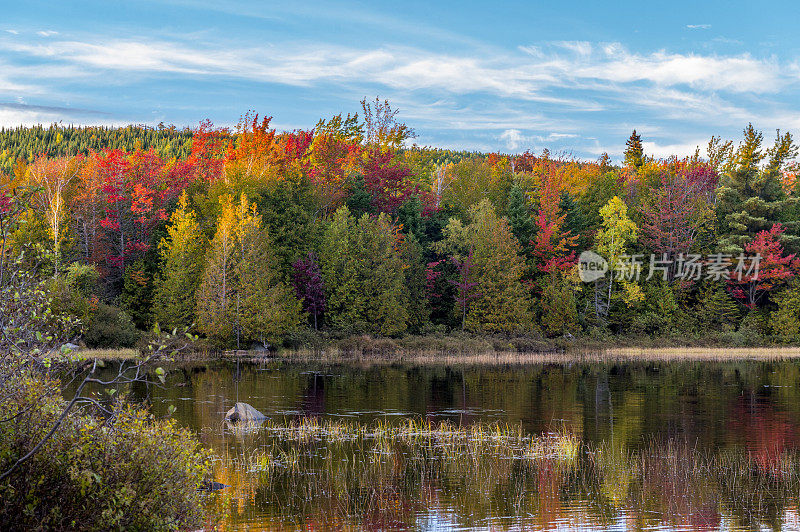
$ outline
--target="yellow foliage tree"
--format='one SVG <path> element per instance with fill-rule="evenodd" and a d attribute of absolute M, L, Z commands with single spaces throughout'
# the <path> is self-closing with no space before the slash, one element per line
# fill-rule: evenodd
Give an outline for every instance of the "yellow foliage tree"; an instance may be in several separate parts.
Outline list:
<path fill-rule="evenodd" d="M 598 253 L 604 257 L 611 268 L 615 268 L 626 253 L 628 244 L 636 241 L 638 237 L 638 226 L 627 216 L 627 206 L 618 196 L 614 196 L 600 211 L 602 222 L 602 227 L 596 235 L 596 245 Z M 642 301 L 644 296 L 636 280 L 623 277 L 616 280 L 613 271 L 603 289 L 604 294 L 601 298 L 595 297 L 599 316 L 606 315 L 612 301 L 616 294 L 615 287 L 620 287 L 622 300 L 630 307 Z"/>
<path fill-rule="evenodd" d="M 48 224 L 50 235 L 52 239 L 52 249 L 55 258 L 54 275 L 58 277 L 60 264 L 61 250 L 61 245 L 64 234 L 64 226 L 63 221 L 65 210 L 65 193 L 71 182 L 81 170 L 81 160 L 77 157 L 68 157 L 50 158 L 43 156 L 27 167 L 27 182 L 37 190 L 33 198 L 34 204 L 39 212 L 43 214 Z"/>
<path fill-rule="evenodd" d="M 234 202 L 230 196 L 223 198 L 222 212 L 218 220 L 217 229 L 206 258 L 206 266 L 197 301 L 198 328 L 208 336 L 222 343 L 235 339 L 238 348 L 245 341 L 257 341 L 266 347 L 277 342 L 300 323 L 301 305 L 287 285 L 280 279 L 269 236 L 262 225 L 261 218 L 256 209 L 243 194 L 238 202 Z"/>
<path fill-rule="evenodd" d="M 161 263 L 160 273 L 156 276 L 153 303 L 153 314 L 156 322 L 166 328 L 190 326 L 194 322 L 195 297 L 203 272 L 203 260 L 206 244 L 206 238 L 198 222 L 194 211 L 189 208 L 187 196 L 185 192 L 180 197 L 178 207 L 171 217 L 171 222 L 167 229 L 167 236 L 160 241 L 159 248 Z"/>

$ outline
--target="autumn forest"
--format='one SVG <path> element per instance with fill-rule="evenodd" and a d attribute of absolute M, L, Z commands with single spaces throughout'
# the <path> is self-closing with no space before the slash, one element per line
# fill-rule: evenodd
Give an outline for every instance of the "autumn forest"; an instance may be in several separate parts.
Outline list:
<path fill-rule="evenodd" d="M 360 335 L 387 337 L 464 334 L 551 339 L 670 338 L 736 345 L 800 342 L 800 195 L 793 137 L 781 131 L 774 138 L 747 124 L 740 139 L 712 138 L 691 157 L 658 159 L 644 152 L 642 136 L 634 131 L 625 143 L 624 161 L 579 160 L 566 153 L 493 153 L 459 152 L 415 145 L 415 134 L 386 100 L 364 100 L 358 113 L 323 119 L 308 130 L 276 131 L 268 117 L 248 111 L 235 128 L 217 128 L 207 121 L 192 129 L 136 126 L 116 128 L 60 126 L 5 129 L 0 132 L 0 279 L 3 301 L 13 301 L 14 283 L 7 278 L 21 267 L 45 279 L 56 311 L 73 316 L 69 337 L 90 347 L 134 347 L 155 325 L 164 330 L 188 328 L 210 349 L 316 346 L 326 338 Z M 608 260 L 610 274 L 587 282 L 581 277 L 579 258 L 587 249 Z"/>

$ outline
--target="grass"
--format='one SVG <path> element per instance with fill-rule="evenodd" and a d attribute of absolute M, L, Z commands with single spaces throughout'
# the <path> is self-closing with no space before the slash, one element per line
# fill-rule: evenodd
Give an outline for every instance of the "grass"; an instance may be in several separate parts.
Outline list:
<path fill-rule="evenodd" d="M 128 360 L 136 358 L 140 356 L 140 352 L 138 349 L 128 348 L 95 348 L 91 349 L 81 349 L 76 353 L 90 360 L 91 359 L 95 358 L 108 361 L 121 360 Z"/>
<path fill-rule="evenodd" d="M 546 339 L 522 336 L 477 336 L 465 333 L 435 334 L 420 336 L 409 335 L 401 338 L 377 338 L 366 335 L 354 335 L 338 338 L 321 333 L 302 344 L 314 347 L 283 348 L 276 352 L 238 351 L 225 351 L 213 350 L 201 343 L 195 350 L 181 353 L 180 359 L 205 360 L 228 358 L 262 360 L 266 357 L 299 362 L 343 362 L 438 364 L 485 364 L 490 365 L 587 362 L 606 362 L 639 360 L 672 361 L 774 360 L 800 357 L 800 347 L 714 345 L 691 345 L 694 341 L 681 342 L 677 339 L 661 338 L 608 338 Z M 80 352 L 88 358 L 99 358 L 110 361 L 131 359 L 137 356 L 136 349 L 85 349 Z"/>
<path fill-rule="evenodd" d="M 469 510 L 473 524 L 490 514 L 500 504 L 509 515 L 531 511 L 525 494 L 542 470 L 561 475 L 574 468 L 578 457 L 578 439 L 564 431 L 538 436 L 524 434 L 520 427 L 501 423 L 460 426 L 448 422 L 436 423 L 416 418 L 398 423 L 379 422 L 364 424 L 350 421 L 303 418 L 286 422 L 268 422 L 264 424 L 256 447 L 234 445 L 224 448 L 214 465 L 216 480 L 232 487 L 210 503 L 224 509 L 239 503 L 238 515 L 229 518 L 272 529 L 293 529 L 316 522 L 320 528 L 358 528 L 368 522 L 367 528 L 382 529 L 413 528 L 417 512 L 436 505 L 441 497 Z M 518 497 L 500 501 L 496 495 L 512 483 Z M 435 494 L 439 487 L 448 493 Z"/>
<path fill-rule="evenodd" d="M 728 345 L 717 336 L 710 338 L 654 338 L 650 337 L 570 338 L 547 339 L 524 336 L 476 336 L 464 333 L 453 333 L 449 335 L 434 334 L 423 336 L 410 335 L 400 338 L 376 338 L 366 335 L 349 336 L 344 338 L 319 337 L 315 346 L 281 350 L 275 356 L 288 360 L 333 362 L 345 360 L 364 362 L 406 362 L 424 364 L 519 364 L 624 361 L 630 360 L 677 361 L 709 360 L 715 361 L 751 359 L 780 359 L 800 357 L 800 347 Z M 252 353 L 240 352 L 246 359 Z"/>
<path fill-rule="evenodd" d="M 791 450 L 728 448 L 714 451 L 701 449 L 679 439 L 650 440 L 634 450 L 619 443 L 586 444 L 562 429 L 550 434 L 529 435 L 516 425 L 479 423 L 461 426 L 448 422 L 436 423 L 421 419 L 365 424 L 352 421 L 305 418 L 287 421 L 267 421 L 248 446 L 240 439 L 221 450 L 214 465 L 216 480 L 231 485 L 209 502 L 222 508 L 238 508 L 228 520 L 274 529 L 299 527 L 393 529 L 414 528 L 420 515 L 443 510 L 461 527 L 484 527 L 489 523 L 505 522 L 501 528 L 552 528 L 576 517 L 585 521 L 580 524 L 609 527 L 622 515 L 682 529 L 700 519 L 732 523 L 737 529 L 780 528 L 780 519 L 800 494 L 800 453 Z"/>
<path fill-rule="evenodd" d="M 308 362 L 320 361 L 327 362 L 410 363 L 424 365 L 513 365 L 559 363 L 563 364 L 576 362 L 591 363 L 638 361 L 686 362 L 693 361 L 710 361 L 719 362 L 739 360 L 776 360 L 796 358 L 800 357 L 800 348 L 788 347 L 744 348 L 701 348 L 697 347 L 677 348 L 654 347 L 650 348 L 623 347 L 586 351 L 578 349 L 553 352 L 534 352 L 498 351 L 471 353 L 435 352 L 428 351 L 384 353 L 344 352 L 336 350 L 315 351 L 307 350 L 286 351 L 279 353 L 276 357 L 287 361 Z M 244 354 L 244 358 L 259 358 L 254 354 Z"/>
<path fill-rule="evenodd" d="M 142 357 L 143 354 L 141 350 L 136 348 L 82 348 L 75 353 L 86 359 L 98 359 L 110 362 L 132 360 Z M 175 358 L 177 360 L 198 360 L 202 361 L 216 359 L 222 357 L 222 352 L 205 349 L 190 350 L 179 353 Z"/>
<path fill-rule="evenodd" d="M 307 443 L 313 441 L 324 441 L 328 443 L 361 442 L 373 441 L 379 445 L 398 442 L 407 445 L 417 445 L 436 448 L 449 455 L 455 456 L 463 452 L 474 453 L 492 452 L 510 459 L 533 460 L 548 458 L 552 459 L 575 460 L 578 442 L 569 432 L 561 431 L 535 437 L 524 434 L 520 426 L 503 423 L 479 423 L 462 426 L 446 421 L 438 422 L 411 418 L 402 423 L 391 423 L 378 420 L 373 426 L 342 420 L 324 420 L 305 417 L 288 423 L 276 423 L 270 420 L 261 427 L 264 432 L 285 442 Z"/>
<path fill-rule="evenodd" d="M 755 347 L 751 348 L 719 347 L 714 348 L 702 347 L 659 347 L 643 348 L 623 347 L 606 349 L 602 354 L 608 358 L 631 359 L 636 360 L 641 359 L 667 361 L 673 360 L 684 361 L 691 360 L 706 361 L 719 361 L 749 359 L 754 360 L 771 360 L 795 358 L 800 357 L 800 347 Z"/>
<path fill-rule="evenodd" d="M 577 362 L 592 363 L 636 361 L 686 362 L 695 361 L 719 362 L 741 360 L 780 360 L 800 357 L 800 347 L 727 348 L 675 347 L 617 347 L 592 351 L 572 350 L 544 352 L 494 351 L 478 352 L 417 351 L 383 352 L 357 352 L 334 349 L 317 351 L 304 349 L 283 351 L 268 354 L 267 357 L 293 362 L 338 362 L 381 364 L 407 363 L 423 365 L 518 365 L 556 363 L 563 364 Z M 141 354 L 135 349 L 84 349 L 79 352 L 83 357 L 101 359 L 107 361 L 118 361 L 135 359 Z M 208 360 L 220 358 L 237 358 L 247 361 L 259 361 L 264 359 L 265 354 L 261 352 L 242 351 L 221 353 L 212 353 L 206 351 L 189 355 L 180 358 L 200 360 Z"/>

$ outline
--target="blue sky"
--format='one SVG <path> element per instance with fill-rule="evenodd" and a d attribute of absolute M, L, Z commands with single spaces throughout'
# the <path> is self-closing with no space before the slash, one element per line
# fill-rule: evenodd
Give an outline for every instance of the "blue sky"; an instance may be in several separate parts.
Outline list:
<path fill-rule="evenodd" d="M 115 2 L 17 2 L 4 6 L 0 27 L 0 126 L 60 122 L 82 124 L 170 123 L 193 126 L 206 117 L 218 125 L 232 126 L 248 108 L 272 116 L 278 129 L 311 128 L 319 118 L 358 110 L 361 97 L 387 97 L 400 111 L 399 117 L 417 130 L 419 144 L 452 148 L 513 152 L 546 148 L 594 160 L 605 150 L 617 159 L 632 128 L 643 133 L 646 150 L 653 155 L 688 154 L 714 134 L 737 140 L 743 127 L 751 121 L 771 139 L 776 128 L 800 133 L 800 2 L 742 3 L 650 2 L 508 2 L 500 6 L 475 2 L 380 2 L 346 3 L 163 0 Z"/>

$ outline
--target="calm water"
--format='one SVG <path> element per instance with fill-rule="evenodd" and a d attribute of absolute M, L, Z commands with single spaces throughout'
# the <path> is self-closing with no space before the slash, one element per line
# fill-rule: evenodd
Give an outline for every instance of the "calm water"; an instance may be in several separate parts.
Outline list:
<path fill-rule="evenodd" d="M 797 529 L 800 468 L 800 362 L 791 362 L 570 364 L 503 367 L 367 366 L 339 365 L 196 363 L 170 368 L 166 389 L 141 385 L 132 390 L 134 397 L 150 402 L 157 414 L 165 415 L 171 404 L 180 423 L 197 431 L 202 441 L 221 458 L 215 464 L 215 479 L 231 486 L 209 498 L 209 505 L 223 513 L 224 530 L 295 529 L 462 529 L 706 530 Z M 418 455 L 406 448 L 350 449 L 345 446 L 275 444 L 275 436 L 262 430 L 244 434 L 231 434 L 223 421 L 224 414 L 237 400 L 249 403 L 278 423 L 305 417 L 348 420 L 358 424 L 401 423 L 408 418 L 452 421 L 456 425 L 503 421 L 534 435 L 554 431 L 569 432 L 581 442 L 579 454 L 570 464 L 544 462 L 532 468 L 496 456 L 467 458 Z"/>

